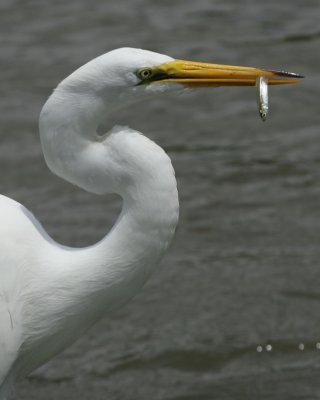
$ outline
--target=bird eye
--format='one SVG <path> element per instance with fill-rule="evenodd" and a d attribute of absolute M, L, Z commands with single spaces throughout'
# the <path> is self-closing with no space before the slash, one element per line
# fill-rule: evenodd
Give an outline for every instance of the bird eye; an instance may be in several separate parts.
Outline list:
<path fill-rule="evenodd" d="M 152 69 L 150 68 L 144 68 L 137 71 L 137 73 L 138 77 L 142 80 L 146 80 L 151 78 L 153 74 Z"/>

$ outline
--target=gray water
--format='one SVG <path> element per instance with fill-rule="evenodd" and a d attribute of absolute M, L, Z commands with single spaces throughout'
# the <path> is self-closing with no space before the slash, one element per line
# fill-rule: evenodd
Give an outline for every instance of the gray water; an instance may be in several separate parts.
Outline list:
<path fill-rule="evenodd" d="M 173 95 L 135 106 L 117 116 L 119 121 L 143 132 L 166 149 L 172 159 L 177 175 L 181 206 L 180 224 L 173 244 L 158 270 L 142 291 L 127 306 L 101 321 L 75 344 L 20 384 L 17 393 L 19 399 L 197 400 L 320 399 L 320 351 L 315 346 L 320 340 L 320 115 L 319 110 L 320 72 L 320 4 L 318 0 L 240 0 L 154 1 L 146 0 L 106 1 L 0 0 L 0 124 L 0 192 L 21 202 L 33 211 L 48 231 L 57 241 L 74 246 L 88 245 L 100 239 L 112 225 L 120 208 L 118 197 L 94 197 L 64 182 L 50 173 L 44 163 L 38 138 L 37 119 L 42 105 L 58 82 L 83 63 L 108 50 L 123 46 L 146 48 L 180 58 L 291 70 L 308 76 L 300 85 L 271 88 L 271 112 L 267 122 L 262 124 L 257 113 L 254 88 L 203 89 L 183 97 Z"/>

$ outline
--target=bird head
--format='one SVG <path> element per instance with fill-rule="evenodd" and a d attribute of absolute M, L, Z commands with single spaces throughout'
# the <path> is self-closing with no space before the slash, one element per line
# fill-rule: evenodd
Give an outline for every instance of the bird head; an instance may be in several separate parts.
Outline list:
<path fill-rule="evenodd" d="M 113 190 L 119 182 L 124 181 L 128 171 L 135 171 L 138 164 L 145 161 L 144 166 L 154 164 L 154 160 L 144 156 L 143 149 L 147 141 L 140 135 L 134 134 L 126 128 L 113 130 L 109 130 L 105 123 L 113 112 L 134 102 L 144 100 L 152 94 L 185 87 L 248 86 L 256 84 L 257 78 L 266 77 L 269 85 L 298 82 L 299 75 L 280 71 L 272 71 L 258 68 L 234 66 L 181 60 L 146 50 L 127 48 L 120 48 L 99 56 L 81 67 L 60 83 L 41 111 L 39 125 L 43 150 L 48 166 L 58 175 L 90 191 L 97 193 Z M 106 179 L 107 170 L 114 171 L 115 180 Z M 134 139 L 134 147 L 129 137 Z M 119 133 L 124 132 L 124 136 Z"/>
<path fill-rule="evenodd" d="M 109 52 L 98 57 L 79 68 L 58 86 L 67 87 L 77 92 L 91 92 L 97 94 L 112 93 L 112 88 L 117 93 L 126 88 L 126 97 L 128 93 L 127 89 L 132 88 L 135 93 L 143 89 L 147 92 L 156 92 L 169 90 L 173 87 L 193 87 L 244 86 L 254 86 L 258 77 L 267 77 L 269 85 L 289 84 L 296 83 L 301 76 L 290 72 L 270 70 L 260 68 L 217 64 L 211 63 L 190 61 L 177 59 L 161 54 L 146 50 L 131 48 L 121 48 Z"/>

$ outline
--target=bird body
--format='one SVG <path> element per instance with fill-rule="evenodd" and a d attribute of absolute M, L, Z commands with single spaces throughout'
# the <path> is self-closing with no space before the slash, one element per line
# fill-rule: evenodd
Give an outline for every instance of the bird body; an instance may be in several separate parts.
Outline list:
<path fill-rule="evenodd" d="M 170 160 L 160 147 L 135 131 L 123 131 L 112 134 L 115 141 L 123 146 L 123 141 L 128 142 L 128 151 L 141 151 L 142 144 L 152 165 L 140 186 L 132 184 L 130 193 L 127 197 L 122 212 L 113 228 L 105 238 L 95 245 L 82 249 L 74 249 L 59 245 L 53 242 L 30 212 L 18 203 L 1 195 L 1 238 L 8 238 L 1 244 L 2 248 L 0 266 L 1 281 L 0 285 L 2 310 L 1 315 L 1 379 L 19 351 L 19 356 L 15 366 L 18 375 L 24 375 L 40 365 L 66 346 L 97 320 L 102 313 L 127 301 L 143 284 L 165 251 L 170 242 L 174 232 L 178 216 L 178 202 L 176 182 Z M 13 341 L 8 361 L 4 362 L 3 355 L 7 354 L 9 341 Z M 162 177 L 165 170 L 166 179 L 158 179 L 161 170 Z M 19 252 L 15 249 L 19 242 Z M 39 350 L 43 342 L 43 350 Z"/>
<path fill-rule="evenodd" d="M 0 400 L 6 399 L 13 382 L 36 369 L 75 340 L 104 314 L 124 304 L 140 289 L 159 262 L 170 244 L 177 224 L 179 204 L 175 174 L 170 160 L 162 148 L 138 132 L 126 127 L 117 126 L 102 134 L 97 134 L 100 125 L 105 125 L 107 117 L 118 109 L 172 88 L 182 87 L 181 80 L 187 79 L 187 85 L 215 85 L 216 65 L 204 64 L 199 68 L 163 55 L 144 50 L 124 48 L 112 51 L 84 65 L 59 84 L 42 109 L 39 121 L 40 136 L 45 159 L 50 169 L 60 177 L 86 190 L 96 194 L 117 193 L 123 198 L 122 210 L 114 226 L 100 242 L 86 248 L 72 248 L 56 243 L 45 231 L 33 215 L 22 204 L 0 195 Z M 266 76 L 270 77 L 271 72 L 265 71 Z M 238 84 L 232 75 L 232 83 Z M 250 68 L 249 77 L 253 74 Z"/>
<path fill-rule="evenodd" d="M 1 303 L 0 324 L 0 381 L 3 381 L 10 367 L 16 378 L 25 375 L 42 364 L 73 341 L 105 312 L 111 310 L 124 303 L 134 295 L 147 279 L 170 243 L 178 219 L 178 202 L 176 182 L 170 160 L 161 148 L 143 136 L 133 131 L 113 132 L 114 140 L 123 144 L 119 136 L 130 146 L 133 153 L 137 144 L 144 147 L 152 165 L 144 179 L 142 185 L 135 185 L 132 181 L 132 187 L 117 221 L 109 234 L 97 244 L 83 249 L 73 249 L 55 243 L 45 232 L 39 223 L 28 210 L 18 203 L 4 196 L 0 196 L 1 237 L 6 239 L 1 243 L 0 268 L 1 279 L 0 283 Z M 158 179 L 160 172 L 166 175 L 166 179 Z M 15 250 L 19 242 L 19 251 Z"/>

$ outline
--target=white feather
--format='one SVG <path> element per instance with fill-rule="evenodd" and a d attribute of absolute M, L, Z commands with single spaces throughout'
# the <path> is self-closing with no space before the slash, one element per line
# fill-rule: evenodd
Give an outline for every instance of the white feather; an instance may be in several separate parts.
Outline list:
<path fill-rule="evenodd" d="M 178 219 L 178 199 L 175 176 L 170 160 L 161 148 L 139 133 L 128 128 L 115 128 L 101 138 L 96 133 L 97 127 L 107 114 L 136 100 L 150 95 L 142 85 L 138 87 L 135 71 L 142 67 L 160 64 L 173 59 L 156 53 L 135 49 L 120 49 L 106 54 L 88 63 L 72 74 L 59 85 L 45 105 L 41 113 L 39 124 L 44 155 L 50 169 L 63 178 L 89 191 L 99 194 L 113 192 L 119 193 L 123 199 L 123 209 L 114 227 L 100 242 L 87 248 L 77 249 L 66 247 L 56 243 L 48 236 L 32 214 L 19 204 L 3 196 L 0 197 L 0 235 L 1 239 L 0 258 L 0 400 L 4 399 L 12 381 L 28 374 L 62 350 L 106 312 L 127 302 L 141 287 L 160 260 L 171 241 Z"/>

